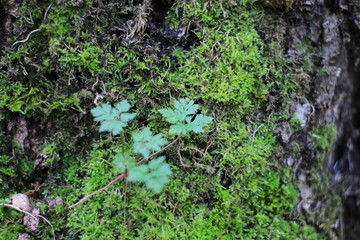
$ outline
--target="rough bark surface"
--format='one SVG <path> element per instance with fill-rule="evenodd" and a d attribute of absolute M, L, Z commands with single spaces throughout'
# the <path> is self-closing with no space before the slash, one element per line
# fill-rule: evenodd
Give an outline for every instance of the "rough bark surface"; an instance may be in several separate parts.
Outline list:
<path fill-rule="evenodd" d="M 359 150 L 360 138 L 360 128 L 359 81 L 360 74 L 359 70 L 360 32 L 360 13 L 354 1 L 337 1 L 333 0 L 323 1 L 296 1 L 292 7 L 293 21 L 292 41 L 300 41 L 304 38 L 309 38 L 313 46 L 318 49 L 319 54 L 312 57 L 313 64 L 311 69 L 312 77 L 311 85 L 308 95 L 315 107 L 315 115 L 312 120 L 313 123 L 321 121 L 328 123 L 336 123 L 338 134 L 327 160 L 328 170 L 331 175 L 333 184 L 342 198 L 342 238 L 350 240 L 359 238 L 360 232 L 360 161 L 360 154 Z M 318 75 L 322 68 L 326 68 L 327 75 Z M 290 49 L 289 54 L 297 54 Z"/>

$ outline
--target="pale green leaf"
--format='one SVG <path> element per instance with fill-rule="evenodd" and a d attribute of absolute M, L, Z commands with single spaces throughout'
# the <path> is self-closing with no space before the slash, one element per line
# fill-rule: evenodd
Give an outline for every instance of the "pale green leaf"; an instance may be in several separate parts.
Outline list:
<path fill-rule="evenodd" d="M 161 134 L 153 135 L 153 134 L 149 128 L 144 128 L 144 129 L 137 133 L 133 133 L 132 135 L 134 142 L 134 152 L 142 154 L 145 158 L 149 157 L 152 151 L 158 151 L 168 142 L 164 139 L 163 139 Z"/>
<path fill-rule="evenodd" d="M 159 109 L 161 110 L 157 110 L 165 117 L 166 121 L 173 124 L 176 123 L 181 119 L 181 115 L 180 115 L 174 111 L 170 109 Z"/>
<path fill-rule="evenodd" d="M 114 112 L 113 109 L 111 106 L 111 105 L 106 104 L 102 104 L 102 105 L 91 110 L 91 112 L 95 119 L 93 120 L 97 121 L 101 121 L 112 120 L 119 114 L 119 111 L 115 110 Z"/>
<path fill-rule="evenodd" d="M 117 172 L 121 173 L 125 171 L 125 169 L 128 169 L 134 167 L 136 163 L 136 159 L 133 157 L 128 153 L 124 153 L 124 155 L 121 153 L 119 153 L 115 155 L 113 163 L 115 172 Z"/>
<path fill-rule="evenodd" d="M 170 128 L 169 133 L 174 134 L 185 134 L 190 131 L 189 130 L 189 129 L 187 125 L 188 124 L 179 123 L 175 125 L 171 125 Z"/>
<path fill-rule="evenodd" d="M 100 129 L 99 127 L 99 132 L 109 131 L 110 132 L 114 135 L 116 135 L 120 133 L 127 124 L 123 122 L 116 120 L 108 120 L 110 121 L 105 121 L 101 122 Z"/>
<path fill-rule="evenodd" d="M 198 132 L 196 133 L 203 132 L 203 127 L 207 126 L 211 122 L 212 118 L 211 117 L 207 117 L 203 115 L 196 115 L 196 111 L 197 111 L 200 105 L 194 104 L 194 101 L 187 99 L 180 99 L 179 101 L 175 101 L 174 106 L 175 109 L 160 109 L 159 111 L 165 118 L 169 123 L 174 124 L 170 126 L 169 133 L 174 134 L 185 134 L 191 131 Z M 190 120 L 194 119 L 194 121 Z"/>
<path fill-rule="evenodd" d="M 193 121 L 189 123 L 189 126 L 191 126 L 191 130 L 197 133 L 203 132 L 203 127 L 207 126 L 212 120 L 212 118 L 207 116 L 201 115 L 197 115 Z"/>
<path fill-rule="evenodd" d="M 165 184 L 169 182 L 169 175 L 172 173 L 170 167 L 167 163 L 164 163 L 165 157 L 160 157 L 151 161 L 150 161 L 148 165 L 142 165 L 133 167 L 128 169 L 128 178 L 127 176 L 128 181 L 137 182 L 141 182 L 145 183 L 146 187 L 151 190 L 157 193 L 161 192 Z"/>
<path fill-rule="evenodd" d="M 120 116 L 120 121 L 123 122 L 127 122 L 133 119 L 134 119 L 137 114 L 135 113 L 122 113 Z"/>
<path fill-rule="evenodd" d="M 116 104 L 114 109 L 111 105 L 106 104 L 102 104 L 102 105 L 91 110 L 92 115 L 94 116 L 95 120 L 100 122 L 99 132 L 108 131 L 115 135 L 119 134 L 123 129 L 123 128 L 127 126 L 128 121 L 132 120 L 136 115 L 136 113 L 126 113 L 131 107 L 127 100 L 124 100 L 117 104 Z"/>
<path fill-rule="evenodd" d="M 165 158 L 166 157 L 163 156 L 159 157 L 151 161 L 150 161 L 148 165 L 151 170 L 155 170 L 160 167 L 163 162 L 164 162 Z"/>
<path fill-rule="evenodd" d="M 133 167 L 128 170 L 128 175 L 127 180 L 133 182 L 143 182 L 145 179 L 148 173 L 148 167 L 145 165 L 141 165 L 139 166 Z"/>
<path fill-rule="evenodd" d="M 122 113 L 125 112 L 129 111 L 131 107 L 131 106 L 128 102 L 127 100 L 124 100 L 120 102 L 115 105 L 115 107 L 118 111 Z"/>
<path fill-rule="evenodd" d="M 195 104 L 194 105 L 194 101 L 187 99 L 180 99 L 179 101 L 175 101 L 174 105 L 175 109 L 176 109 L 180 112 L 186 115 L 191 115 L 195 114 L 198 109 L 199 105 Z"/>
<path fill-rule="evenodd" d="M 146 176 L 144 180 L 147 187 L 156 193 L 159 193 L 163 188 L 165 184 L 169 182 L 169 178 L 168 176 L 172 173 L 170 167 L 167 163 L 162 163 L 165 159 L 165 157 L 159 157 L 159 158 L 152 160 L 148 165 L 150 171 Z"/>

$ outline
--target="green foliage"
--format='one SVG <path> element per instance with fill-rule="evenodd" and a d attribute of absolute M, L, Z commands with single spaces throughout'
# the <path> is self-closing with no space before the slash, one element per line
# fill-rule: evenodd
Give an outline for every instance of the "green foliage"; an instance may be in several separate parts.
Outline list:
<path fill-rule="evenodd" d="M 123 153 L 119 153 L 115 155 L 113 163 L 115 172 L 121 173 L 125 171 L 126 169 L 130 169 L 134 168 L 137 160 L 128 153 L 126 151 L 123 155 Z"/>
<path fill-rule="evenodd" d="M 256 8 L 255 1 L 176 0 L 166 12 L 166 23 L 156 11 L 172 1 L 163 1 L 142 13 L 144 9 L 142 4 L 151 1 L 39 1 L 23 0 L 19 11 L 21 15 L 13 24 L 14 33 L 9 41 L 23 40 L 31 30 L 39 28 L 27 41 L 5 49 L 0 61 L 0 117 L 1 171 L 0 198 L 8 198 L 10 193 L 30 191 L 29 183 L 40 178 L 46 182 L 34 202 L 42 201 L 41 196 L 52 198 L 60 196 L 66 205 L 102 187 L 114 178 L 114 173 L 128 172 L 127 180 L 143 183 L 146 188 L 131 183 L 127 189 L 126 224 L 123 218 L 125 184 L 118 183 L 70 211 L 47 209 L 44 201 L 41 214 L 51 221 L 56 231 L 56 239 L 292 239 L 327 239 L 292 211 L 296 194 L 292 185 L 290 171 L 284 168 L 273 131 L 277 123 L 287 117 L 287 111 L 277 106 L 286 104 L 291 94 L 296 94 L 289 72 L 293 68 L 282 55 L 283 45 L 270 41 L 268 36 L 279 37 L 278 31 L 264 32 L 264 25 L 275 25 L 282 20 L 276 15 L 275 24 L 268 24 L 266 11 Z M 15 133 L 6 130 L 7 123 L 17 114 L 23 114 L 28 120 L 29 133 L 28 140 L 41 141 L 39 148 L 50 154 L 49 159 L 57 159 L 50 169 L 35 176 L 33 172 L 33 159 L 11 146 L 11 138 Z M 115 106 L 99 107 L 100 129 L 114 133 L 99 136 L 93 123 L 86 113 L 91 109 L 94 102 L 117 102 L 125 98 L 135 104 L 137 124 L 130 124 L 131 117 L 121 119 L 121 115 L 136 116 L 128 110 L 119 111 Z M 22 224 L 22 213 L 0 207 L 0 239 L 16 239 L 18 233 L 27 231 Z M 166 164 L 163 157 L 157 157 L 146 164 L 136 165 L 140 158 L 148 156 L 166 144 L 164 138 L 170 135 L 160 115 L 170 119 L 171 131 L 183 137 L 165 152 L 170 165 Z M 186 34 L 181 40 L 172 42 L 162 39 L 162 26 L 176 27 L 186 25 Z M 197 114 L 198 106 L 188 99 L 195 99 L 201 104 L 203 112 L 211 113 L 215 124 L 211 137 L 190 132 L 201 132 L 210 118 Z M 152 17 L 156 15 L 156 26 L 160 28 L 155 34 L 148 27 L 144 36 L 141 29 L 132 38 L 125 35 L 134 30 L 140 18 L 147 22 L 146 26 L 152 25 Z M 32 239 L 51 239 L 51 227 L 41 223 L 40 230 Z M 175 108 L 167 108 L 169 103 L 180 96 L 189 98 L 175 102 Z M 275 1 L 272 5 L 284 8 L 289 1 Z M 51 124 L 51 130 L 33 131 L 46 124 Z M 34 139 L 33 135 L 44 136 L 45 141 Z M 303 82 L 302 74 L 296 84 L 311 85 Z M 168 114 L 158 113 L 156 109 L 168 110 Z M 134 136 L 137 132 L 142 140 L 136 142 Z M 47 20 L 42 19 L 47 11 Z"/>
<path fill-rule="evenodd" d="M 315 128 L 312 132 L 312 136 L 311 134 L 312 139 L 315 143 L 316 147 L 318 148 L 325 153 L 326 155 L 329 150 L 332 143 L 336 136 L 337 130 L 335 125 L 334 124 L 326 126 L 325 125 L 321 125 L 317 128 Z"/>
<path fill-rule="evenodd" d="M 136 117 L 136 113 L 125 113 L 130 110 L 130 105 L 127 100 L 123 100 L 117 104 L 113 107 L 107 104 L 103 104 L 99 107 L 92 109 L 91 112 L 95 118 L 95 122 L 96 121 L 102 122 L 99 129 L 100 132 L 109 131 L 114 135 L 119 134 L 123 129 L 123 128 L 127 126 L 127 122 Z"/>
<path fill-rule="evenodd" d="M 150 155 L 151 151 L 158 151 L 162 148 L 161 147 L 168 143 L 165 139 L 163 139 L 161 134 L 153 135 L 153 134 L 149 128 L 145 128 L 139 132 L 135 133 L 132 134 L 132 135 L 134 142 L 134 152 L 142 154 L 144 158 L 148 158 Z"/>
<path fill-rule="evenodd" d="M 172 134 L 185 134 L 189 132 L 193 131 L 197 133 L 203 132 L 203 127 L 207 126 L 212 120 L 212 118 L 201 114 L 195 116 L 196 110 L 197 112 L 199 106 L 192 101 L 188 99 L 182 99 L 179 101 L 175 101 L 174 106 L 176 110 L 170 109 L 160 109 L 159 112 L 165 117 L 168 122 L 172 124 L 169 131 Z"/>
<path fill-rule="evenodd" d="M 276 9 L 276 8 L 280 9 L 284 9 L 288 10 L 292 5 L 294 2 L 294 0 L 271 0 L 273 1 L 267 0 L 261 0 L 260 2 L 266 6 L 269 6 Z"/>
<path fill-rule="evenodd" d="M 169 182 L 169 175 L 171 174 L 171 170 L 169 165 L 163 162 L 165 159 L 165 157 L 160 157 L 153 160 L 147 165 L 142 165 L 135 167 L 129 169 L 128 177 L 127 179 L 132 182 L 141 182 L 145 183 L 147 188 L 152 190 L 155 193 L 160 193 L 165 185 Z"/>
<path fill-rule="evenodd" d="M 145 164 L 138 166 L 136 159 L 129 153 L 124 151 L 125 146 L 123 141 L 122 152 L 117 154 L 114 158 L 113 164 L 116 172 L 126 172 L 127 181 L 136 182 L 140 182 L 145 183 L 146 187 L 152 190 L 156 193 L 160 193 L 165 184 L 169 182 L 169 177 L 171 170 L 169 165 L 163 162 L 166 157 L 159 157 L 150 161 L 146 166 Z M 176 123 L 175 127 L 183 125 L 185 130 L 179 132 L 175 132 L 170 129 L 170 133 L 186 133 L 190 131 L 198 132 L 202 132 L 204 127 L 210 123 L 212 118 L 201 115 L 197 115 L 194 121 L 191 122 L 192 115 L 197 111 L 198 107 L 194 102 L 187 99 L 183 99 L 175 102 L 175 111 L 168 109 L 163 109 L 159 110 L 170 123 Z M 91 112 L 95 118 L 95 121 L 99 121 L 101 124 L 99 132 L 110 131 L 114 135 L 119 134 L 127 124 L 127 122 L 135 118 L 136 114 L 132 113 L 127 113 L 131 107 L 127 100 L 123 100 L 113 107 L 107 104 L 103 104 L 99 107 L 92 109 Z M 145 128 L 138 132 L 132 133 L 132 137 L 134 142 L 133 147 L 133 152 L 142 154 L 145 159 L 149 158 L 152 151 L 160 151 L 164 145 L 168 143 L 160 134 L 154 135 L 149 128 Z M 185 120 L 187 125 L 181 123 Z M 175 118 L 172 117 L 175 113 Z"/>

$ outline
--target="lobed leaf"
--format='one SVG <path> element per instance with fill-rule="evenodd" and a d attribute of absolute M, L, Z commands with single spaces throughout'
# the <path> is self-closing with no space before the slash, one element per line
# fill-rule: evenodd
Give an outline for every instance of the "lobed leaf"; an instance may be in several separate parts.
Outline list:
<path fill-rule="evenodd" d="M 197 133 L 203 132 L 203 127 L 207 126 L 212 120 L 212 118 L 207 116 L 201 115 L 197 115 L 194 120 L 194 121 L 189 123 L 189 126 L 191 126 L 191 130 Z"/>
<path fill-rule="evenodd" d="M 102 121 L 113 120 L 115 116 L 120 112 L 116 111 L 113 111 L 111 105 L 107 104 L 102 104 L 102 105 L 91 110 L 92 115 L 95 117 L 94 121 Z"/>
<path fill-rule="evenodd" d="M 117 172 L 121 173 L 125 171 L 125 169 L 129 169 L 134 167 L 136 163 L 136 159 L 133 157 L 128 153 L 124 153 L 124 155 L 121 153 L 119 153 L 115 155 L 113 163 L 115 172 Z"/>
<path fill-rule="evenodd" d="M 172 173 L 169 164 L 163 162 L 165 159 L 165 157 L 159 157 L 159 158 L 152 160 L 148 165 L 150 171 L 145 178 L 145 183 L 148 189 L 150 189 L 156 193 L 160 193 L 163 188 L 165 184 L 169 182 L 169 178 L 168 176 Z"/>
<path fill-rule="evenodd" d="M 108 104 L 104 104 L 91 110 L 91 112 L 95 119 L 93 120 L 101 122 L 99 130 L 101 132 L 108 131 L 115 135 L 119 134 L 123 129 L 123 128 L 127 126 L 128 121 L 132 120 L 136 115 L 136 113 L 126 113 L 131 107 L 127 100 L 124 100 L 116 104 L 114 108 Z"/>
<path fill-rule="evenodd" d="M 187 99 L 180 99 L 179 101 L 175 101 L 174 106 L 175 109 L 160 109 L 159 111 L 165 118 L 168 122 L 172 124 L 169 131 L 172 134 L 185 134 L 191 131 L 198 133 L 203 132 L 203 127 L 207 126 L 212 120 L 213 118 L 202 115 L 197 115 L 195 114 L 199 107 L 199 105 L 195 104 L 194 105 L 194 101 Z M 191 120 L 194 118 L 193 122 Z"/>
<path fill-rule="evenodd" d="M 139 165 L 141 166 L 136 166 L 128 170 L 128 175 L 127 180 L 133 182 L 144 182 L 147 174 L 148 172 L 148 167 L 145 165 Z"/>
<path fill-rule="evenodd" d="M 165 184 L 169 182 L 169 176 L 172 172 L 168 163 L 164 163 L 165 157 L 160 157 L 153 160 L 147 165 L 134 166 L 128 170 L 128 178 L 127 176 L 128 181 L 136 182 L 141 182 L 145 183 L 146 187 L 156 193 L 162 192 L 161 191 L 165 185 Z"/>
<path fill-rule="evenodd" d="M 183 120 L 183 117 L 180 112 L 177 112 L 173 110 L 169 109 L 162 109 L 158 110 L 165 118 L 167 122 L 174 124 L 178 122 Z"/>
<path fill-rule="evenodd" d="M 153 135 L 153 134 L 149 128 L 144 128 L 144 129 L 137 133 L 133 133 L 132 135 L 134 142 L 134 152 L 142 154 L 145 158 L 149 157 L 152 151 L 158 151 L 168 142 L 164 139 L 163 139 L 161 134 Z"/>

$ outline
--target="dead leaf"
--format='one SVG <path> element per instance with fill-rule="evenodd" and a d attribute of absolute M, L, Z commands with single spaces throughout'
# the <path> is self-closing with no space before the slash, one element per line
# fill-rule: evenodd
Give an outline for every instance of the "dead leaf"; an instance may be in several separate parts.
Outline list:
<path fill-rule="evenodd" d="M 61 197 L 57 196 L 55 199 L 51 199 L 47 198 L 45 199 L 48 204 L 48 205 L 50 209 L 54 209 L 57 206 L 61 206 L 63 205 L 63 201 Z"/>
<path fill-rule="evenodd" d="M 23 233 L 18 235 L 18 239 L 16 240 L 31 240 L 31 236 L 30 235 L 26 233 Z"/>
<path fill-rule="evenodd" d="M 11 197 L 12 203 L 14 206 L 26 211 L 29 212 L 31 211 L 31 205 L 28 197 L 24 194 L 15 194 Z"/>
<path fill-rule="evenodd" d="M 28 227 L 29 229 L 28 231 L 31 233 L 36 233 L 40 230 L 36 227 L 38 227 L 40 220 L 41 219 L 37 216 L 40 215 L 40 209 L 38 208 L 33 208 L 31 212 L 35 217 L 29 215 L 25 215 L 24 218 L 24 225 Z"/>

